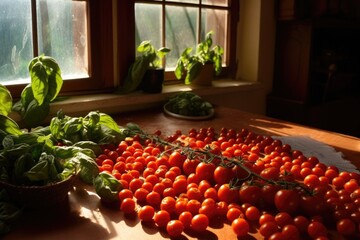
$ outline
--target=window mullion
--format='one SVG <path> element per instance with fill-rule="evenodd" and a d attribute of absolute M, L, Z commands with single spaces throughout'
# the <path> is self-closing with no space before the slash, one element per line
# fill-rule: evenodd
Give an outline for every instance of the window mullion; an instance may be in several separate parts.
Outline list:
<path fill-rule="evenodd" d="M 200 1 L 198 9 L 198 23 L 197 32 L 198 30 L 197 37 L 197 43 L 200 43 L 201 39 L 201 34 L 202 28 L 201 26 L 202 22 L 201 18 L 202 20 L 202 0 L 200 0 Z"/>
<path fill-rule="evenodd" d="M 37 11 L 36 0 L 31 0 L 31 6 L 32 24 L 32 34 L 33 48 L 33 52 L 34 56 L 38 56 L 39 55 L 38 42 L 38 36 L 37 19 Z"/>

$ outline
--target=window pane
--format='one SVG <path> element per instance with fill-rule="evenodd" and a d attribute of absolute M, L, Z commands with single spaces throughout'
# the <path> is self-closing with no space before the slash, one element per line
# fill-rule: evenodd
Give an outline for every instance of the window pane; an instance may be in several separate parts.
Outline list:
<path fill-rule="evenodd" d="M 222 6 L 228 6 L 229 2 L 229 0 L 202 0 L 202 3 L 205 4 L 209 5 Z"/>
<path fill-rule="evenodd" d="M 228 11 L 224 10 L 207 9 L 203 9 L 202 12 L 202 33 L 201 40 L 205 39 L 205 35 L 210 31 L 214 31 L 214 34 L 212 38 L 213 40 L 213 46 L 218 45 L 227 50 L 226 45 L 227 44 L 226 37 L 227 30 L 226 27 L 227 27 Z M 227 64 L 226 57 L 226 51 L 224 51 L 223 62 Z"/>
<path fill-rule="evenodd" d="M 1 0 L 0 3 L 0 83 L 5 85 L 10 84 L 20 83 L 24 81 L 28 81 L 28 70 L 27 66 L 29 61 L 33 56 L 32 48 L 33 48 L 32 42 L 31 9 L 30 1 L 18 0 Z"/>
<path fill-rule="evenodd" d="M 88 69 L 88 46 L 87 19 L 87 5 L 86 1 L 58 0 L 37 0 L 38 22 L 38 38 L 39 54 L 44 54 L 53 57 L 59 63 L 62 73 L 64 79 L 71 78 L 81 78 L 89 76 Z"/>
<path fill-rule="evenodd" d="M 171 52 L 167 55 L 166 60 L 166 67 L 175 67 L 177 61 L 179 57 L 185 48 L 189 47 L 193 47 L 194 52 L 197 42 L 198 16 L 198 12 L 197 8 L 168 6 L 166 8 L 166 46 L 170 48 Z"/>
<path fill-rule="evenodd" d="M 150 40 L 154 47 L 159 48 L 162 46 L 161 39 L 161 32 L 162 26 L 161 22 L 162 17 L 161 10 L 161 5 L 145 4 L 135 4 L 136 30 L 136 42 L 135 46 L 137 47 L 142 41 L 146 40 Z"/>

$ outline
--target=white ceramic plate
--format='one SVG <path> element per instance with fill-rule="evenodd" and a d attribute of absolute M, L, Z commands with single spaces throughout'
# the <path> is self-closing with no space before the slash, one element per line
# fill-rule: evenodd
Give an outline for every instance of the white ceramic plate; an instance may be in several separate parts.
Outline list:
<path fill-rule="evenodd" d="M 213 108 L 211 108 L 208 115 L 202 116 L 189 116 L 177 114 L 170 111 L 166 108 L 167 104 L 166 103 L 163 107 L 164 112 L 168 115 L 176 118 L 190 120 L 203 120 L 208 119 L 212 117 L 213 117 L 214 113 L 215 113 Z"/>

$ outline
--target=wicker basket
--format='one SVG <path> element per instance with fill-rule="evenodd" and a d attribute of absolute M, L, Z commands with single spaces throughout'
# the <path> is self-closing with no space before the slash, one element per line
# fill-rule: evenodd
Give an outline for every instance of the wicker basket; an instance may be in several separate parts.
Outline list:
<path fill-rule="evenodd" d="M 73 188 L 76 177 L 75 175 L 59 182 L 43 186 L 23 186 L 15 185 L 0 181 L 0 188 L 4 188 L 12 201 L 26 208 L 45 208 L 60 204 L 67 198 L 69 191 Z"/>

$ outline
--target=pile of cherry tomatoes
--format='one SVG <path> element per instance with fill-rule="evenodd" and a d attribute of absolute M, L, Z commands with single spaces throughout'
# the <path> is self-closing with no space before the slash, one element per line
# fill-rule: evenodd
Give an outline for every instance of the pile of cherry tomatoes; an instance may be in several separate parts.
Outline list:
<path fill-rule="evenodd" d="M 300 151 L 291 149 L 291 146 L 269 136 L 261 136 L 245 129 L 239 131 L 223 128 L 217 134 L 212 127 L 197 129 L 190 129 L 186 135 L 179 131 L 170 136 L 162 137 L 160 130 L 153 134 L 159 138 L 144 138 L 139 135 L 127 138 L 116 146 L 106 146 L 97 158 L 100 171 L 105 171 L 111 174 L 121 182 L 123 188 L 119 193 L 119 208 L 126 214 L 136 214 L 141 221 L 150 222 L 172 237 L 178 237 L 187 231 L 204 232 L 214 222 L 222 222 L 229 225 L 238 237 L 247 236 L 254 229 L 266 239 L 272 240 L 281 239 L 310 239 L 323 240 L 338 237 L 342 239 L 360 239 L 360 175 L 352 172 L 340 172 L 335 166 L 326 166 L 313 156 L 304 156 Z"/>

